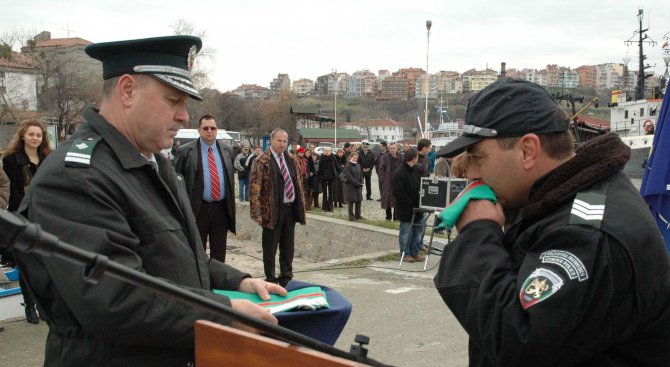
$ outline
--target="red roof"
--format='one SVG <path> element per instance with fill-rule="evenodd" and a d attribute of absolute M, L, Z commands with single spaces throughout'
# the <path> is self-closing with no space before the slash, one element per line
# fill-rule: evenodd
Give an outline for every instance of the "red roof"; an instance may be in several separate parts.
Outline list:
<path fill-rule="evenodd" d="M 40 40 L 36 41 L 35 48 L 47 47 L 70 47 L 78 45 L 82 45 L 85 46 L 91 44 L 91 42 L 81 38 L 58 38 L 46 40 Z"/>
<path fill-rule="evenodd" d="M 12 51 L 12 58 L 11 60 L 3 58 L 0 58 L 0 67 L 4 67 L 24 69 L 38 69 L 37 63 L 34 59 L 27 55 Z"/>

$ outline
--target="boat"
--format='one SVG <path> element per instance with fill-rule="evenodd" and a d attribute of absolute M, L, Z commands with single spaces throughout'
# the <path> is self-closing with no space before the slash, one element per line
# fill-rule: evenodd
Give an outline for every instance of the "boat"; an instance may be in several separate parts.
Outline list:
<path fill-rule="evenodd" d="M 441 98 L 440 104 L 436 106 L 438 112 L 440 116 L 440 123 L 437 129 L 431 131 L 430 133 L 432 146 L 437 150 L 446 145 L 457 138 L 462 134 L 462 130 L 459 126 L 459 122 L 455 122 L 447 115 L 448 106 L 445 106 Z"/>
<path fill-rule="evenodd" d="M 641 179 L 643 175 L 644 169 L 653 141 L 656 122 L 661 109 L 662 99 L 644 99 L 624 102 L 614 102 L 610 104 L 610 131 L 617 133 L 624 143 L 631 148 L 631 158 L 623 170 L 630 178 Z M 625 93 L 620 91 L 612 91 L 614 100 L 616 94 L 625 101 Z"/>

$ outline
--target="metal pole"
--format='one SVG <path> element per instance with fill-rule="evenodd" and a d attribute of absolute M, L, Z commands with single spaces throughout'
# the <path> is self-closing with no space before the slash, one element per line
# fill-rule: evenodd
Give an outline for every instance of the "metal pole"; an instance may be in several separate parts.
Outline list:
<path fill-rule="evenodd" d="M 429 63 L 429 45 L 430 31 L 432 24 L 431 20 L 426 20 L 427 38 L 427 42 L 426 65 L 426 92 L 425 101 L 424 124 L 424 138 L 430 139 L 429 127 L 428 116 L 428 96 L 430 92 L 430 86 Z"/>
<path fill-rule="evenodd" d="M 338 88 L 339 76 L 335 81 L 335 115 L 334 128 L 335 126 L 334 133 L 334 145 L 335 151 L 337 148 L 337 100 Z"/>

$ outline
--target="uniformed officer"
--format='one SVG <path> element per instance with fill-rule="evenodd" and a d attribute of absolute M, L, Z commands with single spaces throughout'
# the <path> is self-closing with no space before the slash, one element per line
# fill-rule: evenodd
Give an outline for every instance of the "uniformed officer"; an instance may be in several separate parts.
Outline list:
<path fill-rule="evenodd" d="M 85 48 L 88 55 L 102 61 L 104 84 L 100 109 L 89 108 L 83 114 L 87 122 L 49 157 L 31 183 L 32 187 L 19 210 L 45 230 L 82 249 L 103 254 L 115 261 L 190 290 L 195 293 L 231 306 L 237 310 L 273 323 L 278 320 L 253 303 L 234 300 L 212 293 L 210 289 L 229 289 L 258 294 L 267 300 L 269 292 L 286 294 L 280 286 L 255 279 L 219 261 L 206 258 L 183 183 L 167 160 L 157 153 L 170 147 L 177 132 L 189 119 L 186 109 L 187 98 L 202 100 L 191 81 L 189 56 L 193 56 L 201 47 L 201 39 L 190 36 L 166 37 L 93 44 Z M 26 272 L 29 287 L 36 297 L 39 309 L 49 326 L 44 365 L 81 366 L 91 365 L 128 366 L 183 366 L 193 360 L 194 338 L 193 323 L 200 318 L 225 323 L 229 321 L 142 289 L 105 277 L 96 285 L 85 283 L 80 267 L 59 259 L 20 254 L 18 260 Z"/>
<path fill-rule="evenodd" d="M 670 266 L 664 243 L 649 211 L 630 181 L 621 171 L 630 156 L 630 150 L 613 132 L 589 141 L 576 151 L 568 129 L 569 121 L 548 92 L 540 86 L 526 81 L 503 78 L 470 98 L 462 136 L 440 149 L 437 155 L 451 157 L 466 149 L 468 157 L 468 179 L 482 181 L 494 190 L 498 205 L 488 200 L 470 200 L 456 225 L 459 235 L 444 251 L 435 284 L 441 296 L 470 336 L 470 366 L 667 366 L 670 358 Z M 518 213 L 512 224 L 503 233 L 503 208 Z"/>

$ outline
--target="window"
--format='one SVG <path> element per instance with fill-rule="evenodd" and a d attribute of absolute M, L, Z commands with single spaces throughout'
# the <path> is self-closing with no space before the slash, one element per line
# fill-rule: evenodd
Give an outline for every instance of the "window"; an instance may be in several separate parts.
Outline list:
<path fill-rule="evenodd" d="M 640 108 L 640 118 L 644 117 L 644 108 Z"/>
<path fill-rule="evenodd" d="M 624 113 L 624 118 L 627 119 L 628 119 L 628 114 L 629 116 L 628 110 L 625 110 Z"/>
<path fill-rule="evenodd" d="M 6 93 L 6 87 L 4 86 L 0 86 L 0 93 Z"/>

